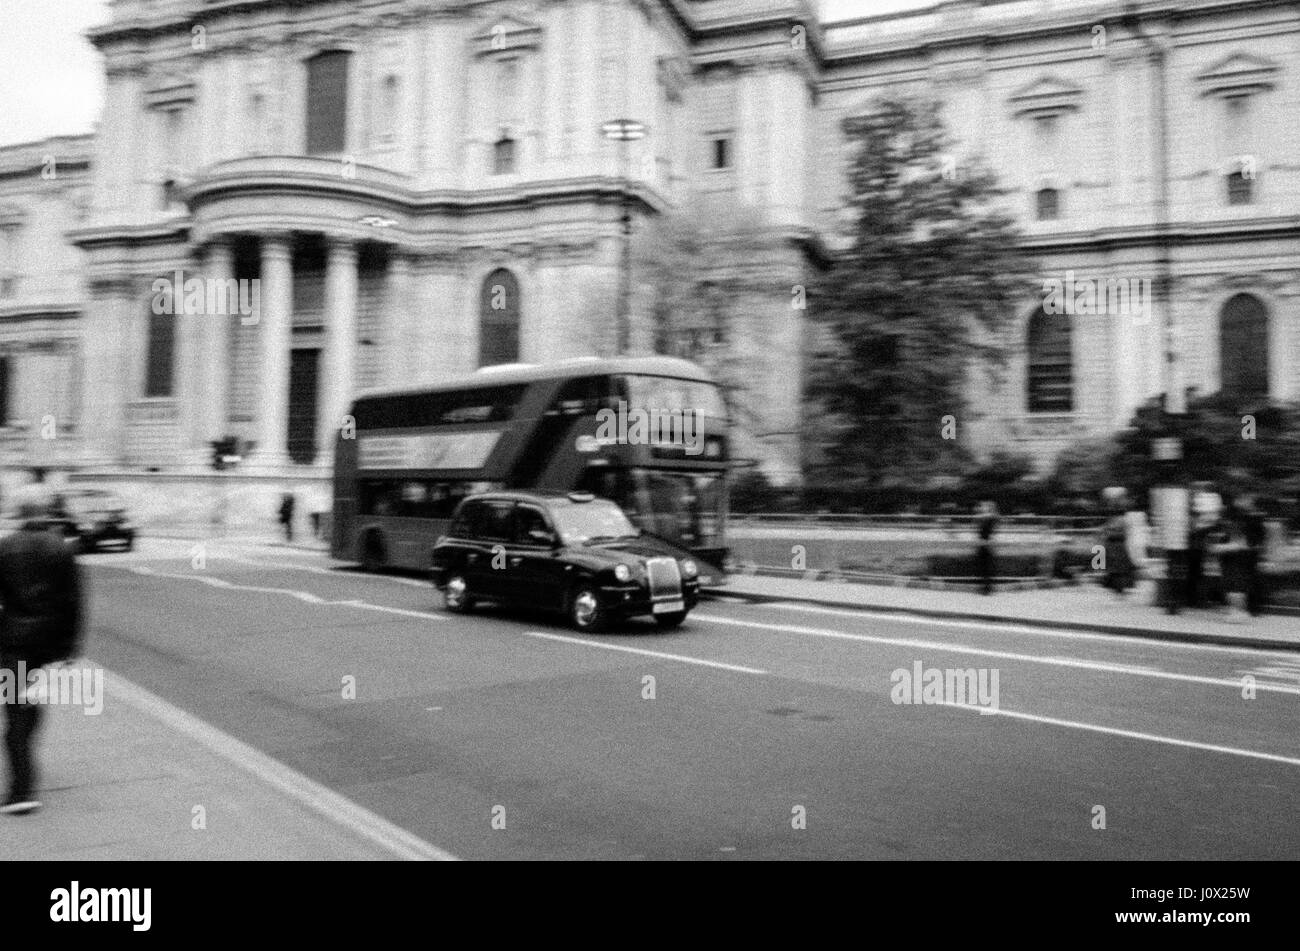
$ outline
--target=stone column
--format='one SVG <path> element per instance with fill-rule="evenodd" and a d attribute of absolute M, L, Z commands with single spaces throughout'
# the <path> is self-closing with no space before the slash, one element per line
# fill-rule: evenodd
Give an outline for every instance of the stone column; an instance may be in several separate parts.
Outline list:
<path fill-rule="evenodd" d="M 393 248 L 389 256 L 386 280 L 384 313 L 381 325 L 380 357 L 382 386 L 395 386 L 409 383 L 414 378 L 418 348 L 424 344 L 419 338 L 415 324 L 412 271 L 414 263 L 411 255 L 403 249 Z"/>
<path fill-rule="evenodd" d="M 176 406 L 176 428 L 175 432 L 176 462 L 184 466 L 200 465 L 202 461 L 202 417 L 204 410 L 204 359 L 202 337 L 208 318 L 203 305 L 194 310 L 186 305 L 187 287 L 194 279 L 204 284 L 200 269 L 188 267 L 182 271 L 183 285 L 176 289 L 175 338 L 175 351 L 172 396 Z"/>
<path fill-rule="evenodd" d="M 327 243 L 325 282 L 325 351 L 320 384 L 321 410 L 318 422 L 318 461 L 329 462 L 333 457 L 335 441 L 344 417 L 349 411 L 355 388 L 357 337 L 358 260 L 356 243 L 349 239 L 330 237 Z"/>
<path fill-rule="evenodd" d="M 286 233 L 274 233 L 261 236 L 261 312 L 256 328 L 258 341 L 257 418 L 255 422 L 256 442 L 253 461 L 258 467 L 273 467 L 287 464 L 288 394 L 293 297 L 292 282 L 292 237 Z"/>
<path fill-rule="evenodd" d="M 121 462 L 124 451 L 127 403 L 136 396 L 129 390 L 131 346 L 134 342 L 130 335 L 130 310 L 135 301 L 131 278 L 94 279 L 91 284 L 91 296 L 82 325 L 81 404 L 78 423 L 83 460 L 91 466 L 110 466 Z"/>
<path fill-rule="evenodd" d="M 205 312 L 200 335 L 201 349 L 199 373 L 200 378 L 198 431 L 195 440 L 200 447 L 207 448 L 209 443 L 228 435 L 232 324 L 237 320 L 260 321 L 260 306 L 252 308 L 254 312 L 246 316 L 239 313 L 240 297 L 234 274 L 233 249 L 229 238 L 219 235 L 207 247 L 204 264 L 205 276 L 215 290 L 219 283 L 221 294 L 208 294 L 208 300 L 225 302 L 213 311 Z M 260 304 L 258 296 L 249 294 L 250 304 Z"/>

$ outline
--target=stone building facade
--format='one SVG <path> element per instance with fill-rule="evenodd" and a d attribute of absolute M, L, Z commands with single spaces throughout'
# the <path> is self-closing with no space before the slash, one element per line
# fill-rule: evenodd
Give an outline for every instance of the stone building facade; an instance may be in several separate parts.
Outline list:
<path fill-rule="evenodd" d="M 324 478 L 335 428 L 357 389 L 437 380 L 494 362 L 534 362 L 615 351 L 623 207 L 631 207 L 634 229 L 671 210 L 744 207 L 762 218 L 773 242 L 724 345 L 746 352 L 759 422 L 741 444 L 778 481 L 798 478 L 801 371 L 808 315 L 791 302 L 839 245 L 848 154 L 841 124 L 885 92 L 937 97 L 958 143 L 952 169 L 979 153 L 997 170 L 1047 279 L 1153 282 L 1150 312 L 1041 314 L 1042 297 L 1030 292 L 1004 343 L 1011 360 L 1003 381 L 970 380 L 980 417 L 967 432 L 977 451 L 1005 445 L 1044 460 L 1074 439 L 1122 427 L 1138 404 L 1167 388 L 1166 350 L 1172 339 L 1176 387 L 1262 389 L 1274 398 L 1300 398 L 1300 9 L 1284 0 L 950 0 L 920 12 L 820 25 L 806 0 L 114 0 L 111 21 L 89 35 L 104 57 L 108 90 L 97 134 L 0 149 L 1 347 L 4 466 L 176 478 L 204 473 L 212 440 L 233 435 L 251 449 L 241 472 L 270 478 Z M 259 290 L 257 321 L 229 313 L 155 314 L 157 287 L 196 278 Z M 601 123 L 622 116 L 644 121 L 648 135 L 624 146 L 602 138 Z M 651 346 L 641 294 L 634 294 L 632 349 Z M 57 436 L 43 440 L 39 422 L 54 416 Z"/>

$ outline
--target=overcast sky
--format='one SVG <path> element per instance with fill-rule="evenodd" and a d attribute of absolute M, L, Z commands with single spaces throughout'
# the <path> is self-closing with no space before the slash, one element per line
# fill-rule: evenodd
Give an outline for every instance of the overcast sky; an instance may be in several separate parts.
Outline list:
<path fill-rule="evenodd" d="M 101 110 L 103 82 L 99 55 L 82 36 L 86 29 L 108 20 L 107 0 L 0 0 L 0 145 L 43 138 L 52 135 L 85 133 L 92 130 Z M 934 5 L 935 0 L 818 0 L 824 20 L 836 20 Z"/>

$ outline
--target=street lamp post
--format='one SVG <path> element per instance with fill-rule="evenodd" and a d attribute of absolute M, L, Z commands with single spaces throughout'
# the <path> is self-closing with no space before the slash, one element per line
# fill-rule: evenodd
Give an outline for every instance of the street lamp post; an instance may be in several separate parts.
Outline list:
<path fill-rule="evenodd" d="M 1160 477 L 1152 498 L 1161 528 L 1164 571 L 1157 585 L 1157 602 L 1170 614 L 1177 614 L 1186 594 L 1190 538 L 1190 516 L 1189 493 L 1182 475 L 1181 421 L 1186 413 L 1186 393 L 1181 374 L 1178 330 L 1174 313 L 1172 260 L 1170 246 L 1170 171 L 1167 82 L 1168 63 L 1162 40 L 1147 33 L 1142 26 L 1140 9 L 1136 0 L 1129 0 L 1124 15 L 1129 29 L 1145 45 L 1153 71 L 1150 109 L 1154 119 L 1153 158 L 1157 180 L 1156 205 L 1156 227 L 1158 256 L 1155 301 L 1161 309 L 1163 346 L 1162 376 L 1164 389 L 1160 413 L 1162 435 L 1152 445 L 1152 457 Z"/>
<path fill-rule="evenodd" d="M 630 176 L 628 166 L 628 142 L 645 138 L 646 126 L 637 120 L 621 118 L 607 121 L 601 126 L 602 137 L 620 143 L 620 159 L 622 175 L 622 202 L 621 225 L 622 239 L 620 281 L 617 320 L 617 353 L 624 354 L 630 349 L 631 237 L 632 227 L 630 198 Z"/>

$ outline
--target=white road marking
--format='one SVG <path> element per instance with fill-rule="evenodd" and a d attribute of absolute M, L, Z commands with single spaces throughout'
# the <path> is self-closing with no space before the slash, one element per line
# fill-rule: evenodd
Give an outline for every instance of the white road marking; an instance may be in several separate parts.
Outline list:
<path fill-rule="evenodd" d="M 224 561 L 255 567 L 297 571 L 330 576 L 345 575 L 427 589 L 433 588 L 432 581 L 404 577 L 395 575 L 377 574 L 341 567 L 329 567 L 284 561 L 248 558 L 222 550 L 222 546 L 238 548 L 242 546 L 225 543 L 183 543 L 187 546 L 185 553 L 176 555 L 148 554 L 141 552 L 134 553 L 134 558 L 95 557 L 90 563 L 110 567 L 119 567 L 121 561 L 139 562 L 144 561 L 188 561 L 192 557 L 189 553 L 198 544 L 206 546 L 205 555 L 208 559 Z"/>
<path fill-rule="evenodd" d="M 694 620 L 825 638 L 963 654 L 968 654 L 1051 666 L 1119 673 L 1135 676 L 1241 689 L 1244 684 L 1240 678 L 1235 679 L 1175 673 L 1149 668 L 1064 657 L 1050 657 L 962 645 L 939 641 L 928 641 L 909 638 L 859 634 L 826 629 L 740 620 L 696 613 L 692 615 Z M 1257 690 L 1290 695 L 1300 695 L 1300 686 L 1257 683 Z"/>
<path fill-rule="evenodd" d="M 760 669 L 694 657 L 606 643 L 536 631 L 525 631 L 526 636 L 582 646 L 623 652 L 735 672 L 764 676 L 769 672 Z"/>
<path fill-rule="evenodd" d="M 1227 746 L 1180 739 L 1166 736 L 1038 715 L 1003 709 L 993 709 L 954 704 L 944 704 L 987 714 L 1038 723 L 1070 728 L 1179 747 L 1195 749 L 1300 766 L 1300 758 Z"/>
<path fill-rule="evenodd" d="M 929 617 L 903 613 L 909 609 L 900 607 L 900 613 L 875 611 L 865 607 L 861 609 L 840 609 L 789 602 L 751 602 L 746 603 L 770 608 L 853 618 L 864 618 L 926 626 L 938 626 L 979 630 L 991 630 L 1077 640 L 1093 640 L 1113 643 L 1124 642 L 1138 646 L 1154 646 L 1196 651 L 1248 653 L 1260 657 L 1261 649 L 1252 647 L 1197 643 L 1159 638 L 1146 638 L 1128 635 L 1039 627 L 1029 624 L 1007 623 Z"/>
<path fill-rule="evenodd" d="M 137 566 L 125 570 L 135 574 L 169 579 L 194 581 L 216 588 L 257 593 L 276 594 L 291 597 L 309 604 L 328 607 L 346 607 L 424 619 L 447 621 L 446 615 L 398 608 L 375 604 L 356 599 L 331 601 L 309 592 L 285 588 L 237 584 L 214 576 L 196 573 L 188 574 L 158 571 L 146 566 Z"/>
<path fill-rule="evenodd" d="M 248 771 L 263 782 L 345 829 L 402 859 L 415 860 L 456 860 L 456 856 L 431 844 L 330 789 L 316 782 L 116 674 L 109 677 L 109 689 L 114 695 L 213 752 L 234 765 Z"/>

